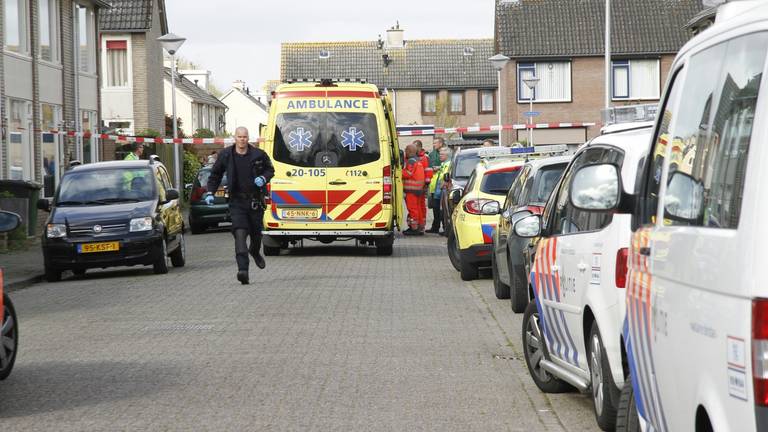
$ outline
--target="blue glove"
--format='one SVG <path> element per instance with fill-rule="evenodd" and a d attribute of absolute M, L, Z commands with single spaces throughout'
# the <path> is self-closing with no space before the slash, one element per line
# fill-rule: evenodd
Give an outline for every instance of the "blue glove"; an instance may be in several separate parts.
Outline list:
<path fill-rule="evenodd" d="M 265 185 L 266 183 L 266 179 L 262 176 L 260 176 L 255 178 L 254 183 L 257 187 L 261 187 Z"/>
<path fill-rule="evenodd" d="M 210 192 L 205 194 L 204 200 L 208 206 L 213 205 L 214 199 L 214 197 Z"/>

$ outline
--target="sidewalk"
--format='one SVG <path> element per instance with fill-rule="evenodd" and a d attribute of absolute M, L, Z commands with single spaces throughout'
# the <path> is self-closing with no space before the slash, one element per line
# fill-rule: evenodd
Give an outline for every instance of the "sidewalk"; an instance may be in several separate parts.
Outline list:
<path fill-rule="evenodd" d="M 24 250 L 12 251 L 5 253 L 0 253 L 0 266 L 3 270 L 4 280 L 4 289 L 6 292 L 19 289 L 41 281 L 44 275 L 44 268 L 42 250 L 39 240 L 30 243 Z"/>

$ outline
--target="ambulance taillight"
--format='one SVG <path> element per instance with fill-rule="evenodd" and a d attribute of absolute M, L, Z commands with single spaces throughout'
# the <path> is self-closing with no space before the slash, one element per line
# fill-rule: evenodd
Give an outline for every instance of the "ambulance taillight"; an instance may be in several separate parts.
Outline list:
<path fill-rule="evenodd" d="M 617 252 L 616 258 L 615 277 L 615 283 L 617 288 L 626 288 L 626 280 L 628 269 L 628 248 L 620 248 Z"/>
<path fill-rule="evenodd" d="M 385 166 L 383 169 L 383 198 L 382 203 L 386 205 L 392 203 L 392 175 L 391 166 Z"/>
<path fill-rule="evenodd" d="M 758 406 L 768 407 L 768 299 L 755 299 L 752 303 L 752 352 L 753 380 L 755 403 Z"/>

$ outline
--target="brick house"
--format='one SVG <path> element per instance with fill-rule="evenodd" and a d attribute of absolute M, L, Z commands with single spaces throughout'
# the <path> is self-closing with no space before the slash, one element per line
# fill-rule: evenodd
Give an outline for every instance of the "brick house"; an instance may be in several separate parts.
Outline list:
<path fill-rule="evenodd" d="M 502 75 L 505 122 L 526 123 L 523 113 L 529 111 L 529 101 L 533 97 L 533 111 L 541 113 L 533 122 L 595 122 L 596 126 L 588 128 L 534 130 L 534 144 L 579 144 L 599 133 L 605 97 L 604 28 L 605 0 L 584 0 L 577 2 L 557 0 L 497 0 L 495 14 L 495 51 L 511 58 Z M 657 103 L 675 54 L 691 36 L 684 26 L 703 9 L 701 0 L 613 0 L 611 16 L 612 29 L 611 106 L 634 104 Z M 507 131 L 511 139 L 526 141 L 528 131 Z M 532 92 L 524 83 L 523 79 L 533 76 L 541 79 Z"/>
<path fill-rule="evenodd" d="M 432 125 L 439 127 L 491 125 L 497 122 L 496 98 L 497 74 L 488 60 L 493 54 L 493 39 L 425 40 L 405 40 L 403 30 L 398 26 L 387 31 L 386 41 L 283 43 L 281 49 L 281 78 L 283 82 L 291 80 L 331 78 L 336 79 L 363 79 L 391 93 L 397 125 Z M 476 141 L 487 137 L 496 138 L 498 133 L 478 133 L 451 137 L 458 140 Z M 400 141 L 402 147 L 416 138 L 403 137 Z M 429 145 L 430 137 L 421 137 L 422 141 Z"/>
<path fill-rule="evenodd" d="M 80 131 L 97 131 L 100 117 L 99 103 L 100 91 L 99 53 L 97 47 L 99 19 L 102 9 L 110 7 L 106 1 L 97 0 L 1 0 L 0 5 L 0 104 L 0 179 L 29 180 L 49 185 L 46 191 L 50 195 L 69 159 L 78 159 L 88 162 L 99 160 L 100 152 L 95 139 L 68 139 L 45 132 L 63 128 Z"/>
<path fill-rule="evenodd" d="M 163 49 L 157 38 L 168 33 L 167 15 L 164 0 L 110 0 L 112 7 L 104 13 L 100 25 L 102 36 L 100 41 L 102 77 L 102 101 L 103 123 L 106 130 L 115 131 L 128 135 L 149 129 L 165 134 L 163 78 Z"/>

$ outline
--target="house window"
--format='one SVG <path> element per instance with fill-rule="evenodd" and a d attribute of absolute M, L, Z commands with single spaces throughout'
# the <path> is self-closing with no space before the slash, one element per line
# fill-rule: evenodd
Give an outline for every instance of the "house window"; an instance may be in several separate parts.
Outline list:
<path fill-rule="evenodd" d="M 94 111 L 81 110 L 82 130 L 85 134 L 89 132 L 94 135 L 82 138 L 83 150 L 83 157 L 82 159 L 83 163 L 88 163 L 97 162 L 97 157 L 95 149 L 96 133 L 96 112 Z"/>
<path fill-rule="evenodd" d="M 422 115 L 435 115 L 437 112 L 437 102 L 438 92 L 422 92 Z"/>
<path fill-rule="evenodd" d="M 612 62 L 613 80 L 613 99 L 650 99 L 654 100 L 659 99 L 660 85 L 659 59 L 653 59 L 651 60 L 618 60 Z"/>
<path fill-rule="evenodd" d="M 28 9 L 27 4 L 27 0 L 3 0 L 5 15 L 4 26 L 5 42 L 5 50 L 21 54 L 28 54 L 28 42 L 27 25 L 28 17 L 27 13 Z"/>
<path fill-rule="evenodd" d="M 60 174 L 61 149 L 59 136 L 50 131 L 57 129 L 61 120 L 61 106 L 42 103 L 41 106 L 41 138 L 42 164 L 41 171 L 43 175 L 45 187 L 44 192 L 46 197 L 52 196 Z M 47 187 L 49 178 L 52 178 L 51 187 Z"/>
<path fill-rule="evenodd" d="M 15 99 L 9 99 L 9 114 L 8 158 L 10 179 L 15 180 L 31 180 L 33 176 L 32 169 L 32 142 L 30 132 L 32 128 L 31 119 L 31 104 L 27 101 Z"/>
<path fill-rule="evenodd" d="M 465 114 L 464 105 L 465 91 L 449 91 L 449 114 Z"/>
<path fill-rule="evenodd" d="M 479 91 L 479 102 L 478 100 L 479 112 L 481 114 L 491 114 L 495 113 L 496 109 L 496 91 L 489 89 L 483 89 Z"/>
<path fill-rule="evenodd" d="M 75 18 L 76 39 L 78 42 L 78 51 L 79 71 L 86 73 L 95 73 L 96 66 L 95 65 L 96 52 L 95 43 L 95 19 L 93 10 L 85 6 L 77 5 L 77 12 Z"/>
<path fill-rule="evenodd" d="M 106 42 L 106 73 L 107 87 L 129 87 L 128 72 L 128 53 L 126 40 L 110 40 Z"/>
<path fill-rule="evenodd" d="M 58 25 L 57 4 L 56 0 L 37 0 L 39 9 L 39 18 L 38 22 L 39 28 L 39 55 L 42 60 L 58 63 L 59 61 L 58 42 L 59 38 L 58 31 Z"/>
<path fill-rule="evenodd" d="M 527 102 L 531 100 L 538 102 L 571 102 L 571 61 L 561 62 L 517 63 L 517 78 L 518 102 Z M 523 80 L 534 76 L 540 79 L 533 90 L 529 89 Z"/>

